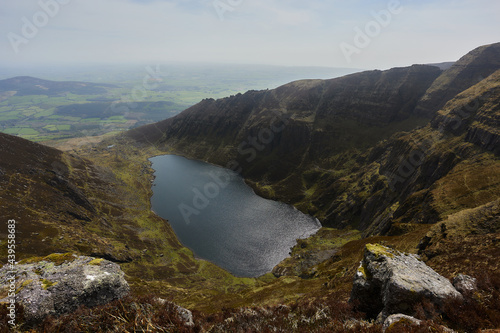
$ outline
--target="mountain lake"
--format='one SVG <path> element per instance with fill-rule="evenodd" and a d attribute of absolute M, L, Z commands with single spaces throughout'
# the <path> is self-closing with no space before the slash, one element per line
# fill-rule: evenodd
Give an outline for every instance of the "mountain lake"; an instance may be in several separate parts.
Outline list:
<path fill-rule="evenodd" d="M 155 172 L 151 202 L 153 211 L 163 218 L 168 220 L 182 243 L 193 251 L 196 257 L 213 262 L 236 276 L 245 277 L 256 277 L 270 272 L 275 266 L 289 255 L 290 250 L 299 238 L 306 238 L 318 231 L 321 225 L 318 220 L 297 210 L 291 206 L 280 202 L 265 199 L 256 195 L 253 191 L 236 172 L 206 163 L 174 155 L 164 155 L 151 158 L 152 166 Z"/>

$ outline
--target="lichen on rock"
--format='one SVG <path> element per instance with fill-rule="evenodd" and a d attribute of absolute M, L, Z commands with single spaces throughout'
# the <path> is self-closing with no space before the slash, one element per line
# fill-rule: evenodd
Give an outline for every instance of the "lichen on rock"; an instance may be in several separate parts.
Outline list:
<path fill-rule="evenodd" d="M 386 256 L 392 258 L 394 257 L 395 251 L 385 246 L 378 244 L 366 244 L 366 252 L 367 250 L 369 254 L 375 255 L 378 259 L 379 256 Z"/>
<path fill-rule="evenodd" d="M 64 255 L 55 254 L 42 258 L 37 258 L 19 263 L 16 267 L 16 283 L 18 287 L 16 293 L 16 302 L 22 304 L 25 309 L 25 319 L 27 323 L 36 323 L 42 321 L 47 315 L 59 315 L 73 311 L 83 305 L 89 307 L 105 304 L 114 300 L 119 299 L 129 294 L 130 288 L 124 277 L 124 273 L 118 265 L 110 261 L 88 257 L 64 254 Z M 10 269 L 6 266 L 0 269 L 0 285 L 6 285 Z"/>

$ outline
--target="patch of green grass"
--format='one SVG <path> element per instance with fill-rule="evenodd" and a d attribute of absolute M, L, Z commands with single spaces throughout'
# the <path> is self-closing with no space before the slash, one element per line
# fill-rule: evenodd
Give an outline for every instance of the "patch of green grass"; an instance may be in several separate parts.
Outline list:
<path fill-rule="evenodd" d="M 20 292 L 22 290 L 27 286 L 33 282 L 33 280 L 32 279 L 28 279 L 24 281 L 23 282 L 16 290 L 16 294 Z"/>
<path fill-rule="evenodd" d="M 91 122 L 99 122 L 102 120 L 99 118 L 86 118 L 81 120 L 83 121 L 81 122 L 86 122 L 84 123 Z"/>
<path fill-rule="evenodd" d="M 62 131 L 67 131 L 71 129 L 71 125 L 57 125 L 57 130 Z"/>
<path fill-rule="evenodd" d="M 39 133 L 39 132 L 31 128 L 21 128 L 18 132 L 18 134 L 22 136 L 33 135 L 38 135 Z"/>
<path fill-rule="evenodd" d="M 57 131 L 58 129 L 57 125 L 47 125 L 43 127 L 43 129 L 49 131 L 54 132 L 52 131 Z"/>
<path fill-rule="evenodd" d="M 391 258 L 395 257 L 394 256 L 393 250 L 387 247 L 380 244 L 366 244 L 366 250 L 374 254 L 377 258 L 381 256 L 385 256 Z"/>
<path fill-rule="evenodd" d="M 37 113 L 37 114 L 34 115 L 35 118 L 43 118 L 51 116 L 54 112 L 54 108 L 50 108 L 50 109 L 45 110 Z"/>
<path fill-rule="evenodd" d="M 16 135 L 19 133 L 20 129 L 21 128 L 8 128 L 2 131 L 2 132 L 7 134 Z"/>
<path fill-rule="evenodd" d="M 3 121 L 15 120 L 19 119 L 19 117 L 14 115 L 1 115 L 0 113 L 0 122 Z"/>
<path fill-rule="evenodd" d="M 124 116 L 112 116 L 107 118 L 108 121 L 125 122 L 126 120 Z"/>

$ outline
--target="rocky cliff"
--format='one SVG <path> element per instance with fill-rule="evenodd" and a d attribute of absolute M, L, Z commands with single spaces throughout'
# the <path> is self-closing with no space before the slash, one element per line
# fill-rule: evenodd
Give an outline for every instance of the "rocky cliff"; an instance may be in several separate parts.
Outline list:
<path fill-rule="evenodd" d="M 219 100 L 205 100 L 173 118 L 128 132 L 126 136 L 143 145 L 154 145 L 190 157 L 207 161 L 231 168 L 241 173 L 259 194 L 291 203 L 303 211 L 315 215 L 327 226 L 341 227 L 352 226 L 365 231 L 365 235 L 396 233 L 415 224 L 436 222 L 451 210 L 485 204 L 489 197 L 499 195 L 498 180 L 493 171 L 498 168 L 498 113 L 500 54 L 500 43 L 473 50 L 448 69 L 442 72 L 438 67 L 417 65 L 412 67 L 359 73 L 332 80 L 308 80 L 293 82 L 273 90 L 253 91 Z M 490 177 L 487 185 L 480 179 L 466 190 L 465 196 L 476 198 L 473 202 L 442 196 L 450 194 L 445 178 L 473 176 L 485 172 Z M 463 180 L 454 179 L 458 186 L 464 189 Z"/>
<path fill-rule="evenodd" d="M 181 152 L 221 164 L 235 158 L 242 166 L 244 176 L 268 176 L 274 180 L 285 179 L 305 158 L 308 163 L 317 162 L 336 153 L 355 148 L 363 149 L 399 130 L 411 129 L 415 124 L 424 124 L 426 119 L 417 119 L 413 113 L 418 100 L 441 72 L 436 66 L 413 66 L 408 68 L 398 68 L 387 71 L 374 71 L 355 74 L 332 80 L 312 80 L 296 81 L 273 90 L 253 91 L 219 100 L 205 100 L 173 118 L 132 131 L 128 134 L 139 141 L 173 146 Z"/>
<path fill-rule="evenodd" d="M 499 69 L 500 65 L 500 44 L 485 45 L 472 51 L 463 57 L 456 63 L 442 74 L 431 86 L 423 97 L 419 102 L 417 108 L 417 112 L 433 116 L 434 113 L 444 107 L 446 103 L 458 94 L 486 78 Z"/>

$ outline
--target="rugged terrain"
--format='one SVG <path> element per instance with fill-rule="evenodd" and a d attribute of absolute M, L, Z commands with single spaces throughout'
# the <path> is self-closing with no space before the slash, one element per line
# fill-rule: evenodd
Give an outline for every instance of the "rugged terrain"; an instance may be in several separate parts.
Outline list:
<path fill-rule="evenodd" d="M 467 332 L 470 328 L 457 315 L 457 308 L 475 321 L 474 329 L 499 327 L 500 321 L 494 300 L 499 291 L 500 217 L 500 43 L 475 49 L 448 69 L 424 65 L 358 73 L 336 79 L 296 81 L 273 90 L 253 91 L 218 100 L 206 99 L 175 117 L 69 152 L 64 152 L 0 133 L 1 217 L 18 221 L 19 259 L 66 252 L 99 257 L 120 263 L 134 295 L 154 293 L 192 310 L 204 327 L 236 329 L 261 317 L 263 327 L 289 328 L 275 318 L 306 318 L 310 326 L 325 319 L 325 331 L 339 321 L 343 330 L 380 332 L 380 326 L 362 327 L 348 321 L 363 315 L 352 312 L 347 303 L 366 243 L 381 243 L 401 251 L 417 254 L 434 270 L 449 280 L 462 272 L 478 279 L 479 292 L 460 306 L 447 305 L 442 323 Z M 324 227 L 318 234 L 297 244 L 290 257 L 265 276 L 255 279 L 236 278 L 207 262 L 195 260 L 191 252 L 179 243 L 168 223 L 150 211 L 152 173 L 148 157 L 167 153 L 175 153 L 221 165 L 240 172 L 260 195 L 289 203 L 319 219 Z M 124 321 L 142 318 L 136 305 L 155 318 L 163 313 L 157 300 L 135 298 L 122 305 Z M 72 316 L 43 324 L 52 329 L 73 321 Z M 99 323 L 99 310 L 83 310 L 86 317 Z M 423 304 L 419 319 L 437 319 L 425 313 Z M 6 247 L 1 243 L 1 257 L 6 258 Z M 6 228 L 0 234 L 6 239 Z M 330 310 L 319 313 L 327 305 Z"/>
<path fill-rule="evenodd" d="M 128 136 L 142 144 L 168 148 L 180 154 L 233 168 L 242 173 L 261 195 L 295 204 L 300 209 L 319 218 L 325 226 L 342 227 L 351 226 L 364 231 L 366 235 L 386 234 L 403 222 L 407 224 L 435 223 L 451 212 L 484 204 L 499 196 L 498 159 L 499 139 L 498 120 L 500 43 L 475 49 L 444 72 L 433 66 L 416 66 L 380 71 L 363 72 L 332 80 L 299 81 L 268 91 L 255 91 L 219 100 L 205 100 L 173 118 L 129 132 Z M 450 185 L 466 187 L 458 199 L 456 192 L 448 193 Z"/>

